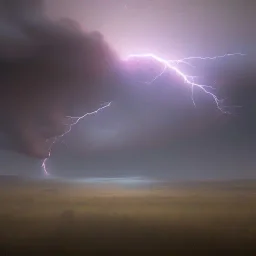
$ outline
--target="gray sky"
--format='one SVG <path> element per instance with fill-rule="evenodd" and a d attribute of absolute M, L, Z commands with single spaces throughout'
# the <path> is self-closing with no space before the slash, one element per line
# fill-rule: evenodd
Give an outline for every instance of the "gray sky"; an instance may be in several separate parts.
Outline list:
<path fill-rule="evenodd" d="M 47 0 L 47 12 L 53 17 L 67 16 L 78 20 L 85 29 L 92 30 L 98 30 L 102 32 L 108 40 L 123 57 L 131 53 L 152 52 L 157 53 L 172 59 L 188 56 L 203 55 L 216 55 L 228 52 L 249 52 L 253 51 L 255 40 L 254 26 L 256 19 L 255 14 L 256 2 L 252 0 L 145 0 Z"/>
<path fill-rule="evenodd" d="M 69 175 L 110 176 L 123 174 L 128 175 L 156 175 L 160 173 L 178 178 L 233 177 L 250 177 L 254 175 L 253 150 L 246 151 L 249 145 L 248 141 L 252 142 L 254 137 L 240 139 L 241 133 L 244 137 L 249 126 L 253 131 L 253 126 L 250 122 L 252 113 L 246 110 L 253 108 L 246 92 L 241 100 L 246 106 L 242 117 L 247 121 L 246 126 L 240 119 L 226 128 L 224 124 L 234 117 L 212 116 L 201 110 L 205 102 L 204 96 L 198 99 L 199 107 L 195 109 L 190 107 L 188 112 L 184 111 L 184 116 L 182 122 L 177 121 L 180 117 L 180 112 L 170 111 L 172 106 L 169 102 L 176 101 L 192 104 L 191 95 L 186 93 L 182 99 L 177 99 L 175 89 L 168 91 L 169 81 L 166 76 L 157 83 L 159 89 L 153 88 L 151 93 L 145 94 L 142 87 L 137 90 L 137 105 L 126 112 L 115 105 L 96 116 L 88 117 L 74 128 L 72 133 L 53 152 L 53 158 L 49 162 L 49 169 L 61 174 Z M 151 52 L 170 59 L 175 59 L 191 56 L 212 56 L 235 52 L 247 53 L 247 56 L 255 56 L 254 48 L 256 41 L 256 35 L 254 25 L 256 21 L 255 11 L 256 1 L 228 0 L 121 0 L 46 0 L 46 9 L 49 16 L 54 19 L 62 17 L 69 17 L 78 21 L 85 30 L 99 30 L 119 54 L 124 57 L 132 53 L 146 53 Z M 210 73 L 216 70 L 215 80 L 203 81 L 209 83 L 215 82 L 218 88 L 223 84 L 229 86 L 243 84 L 247 80 L 236 81 L 239 74 L 232 78 L 232 69 L 228 75 L 220 71 L 226 70 L 227 65 L 233 65 L 232 61 L 216 61 L 209 67 L 205 68 Z M 203 78 L 207 73 L 202 72 L 207 63 L 203 63 L 197 71 Z M 244 60 L 235 58 L 234 62 L 239 68 L 243 66 Z M 173 145 L 171 149 L 160 148 L 164 143 Z M 203 129 L 198 133 L 198 127 L 207 125 L 211 130 Z M 24 164 L 23 170 L 27 168 L 28 159 L 20 159 Z M 153 147 L 153 152 L 146 153 L 147 146 Z M 190 134 L 200 134 L 202 130 L 203 135 L 195 136 L 190 140 Z M 2 158 L 9 159 L 13 157 L 6 153 Z M 208 140 L 212 147 L 207 152 Z M 221 136 L 217 135 L 220 129 L 224 130 Z M 33 162 L 31 171 L 37 163 Z M 125 150 L 121 155 L 119 149 Z M 221 144 L 224 137 L 226 143 Z M 13 163 L 13 171 L 17 164 Z M 248 168 L 243 170 L 245 164 Z"/>

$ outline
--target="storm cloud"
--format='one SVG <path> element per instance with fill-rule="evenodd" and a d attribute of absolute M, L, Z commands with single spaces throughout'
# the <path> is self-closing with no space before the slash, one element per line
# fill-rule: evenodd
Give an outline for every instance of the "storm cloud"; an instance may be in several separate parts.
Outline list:
<path fill-rule="evenodd" d="M 88 32 L 82 31 L 78 23 L 70 19 L 65 18 L 55 21 L 49 19 L 43 14 L 43 1 L 1 1 L 1 7 L 4 14 L 0 24 L 0 55 L 1 109 L 2 129 L 17 146 L 15 149 L 36 157 L 43 158 L 47 157 L 49 153 L 49 145 L 44 142 L 62 134 L 70 127 L 66 116 L 77 116 L 95 110 L 102 104 L 111 100 L 110 94 L 111 88 L 107 88 L 103 80 L 112 81 L 115 76 L 118 59 L 117 55 L 112 51 L 99 32 Z"/>

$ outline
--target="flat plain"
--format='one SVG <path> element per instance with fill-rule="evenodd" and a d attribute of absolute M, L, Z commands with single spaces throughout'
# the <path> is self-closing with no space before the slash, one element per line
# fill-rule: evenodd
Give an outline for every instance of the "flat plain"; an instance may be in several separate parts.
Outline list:
<path fill-rule="evenodd" d="M 166 182 L 130 185 L 114 184 L 90 184 L 70 182 L 50 181 L 15 180 L 2 182 L 0 188 L 0 255 L 79 255 L 103 253 L 112 253 L 116 255 L 130 254 L 135 255 L 187 255 L 197 253 L 194 255 L 214 255 L 218 253 L 222 255 L 256 255 L 256 181 L 241 181 L 170 183 Z"/>

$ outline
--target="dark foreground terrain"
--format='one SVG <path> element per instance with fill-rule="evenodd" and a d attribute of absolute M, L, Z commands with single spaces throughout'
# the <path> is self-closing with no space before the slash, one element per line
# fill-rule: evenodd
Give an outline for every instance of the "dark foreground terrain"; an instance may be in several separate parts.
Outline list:
<path fill-rule="evenodd" d="M 94 255 L 100 253 L 112 252 L 112 255 L 217 255 L 256 255 L 256 182 L 249 181 L 211 182 L 180 184 L 172 184 L 164 183 L 130 186 L 107 184 L 102 185 L 48 181 L 17 181 L 13 182 L 2 182 L 0 189 L 0 255 Z"/>

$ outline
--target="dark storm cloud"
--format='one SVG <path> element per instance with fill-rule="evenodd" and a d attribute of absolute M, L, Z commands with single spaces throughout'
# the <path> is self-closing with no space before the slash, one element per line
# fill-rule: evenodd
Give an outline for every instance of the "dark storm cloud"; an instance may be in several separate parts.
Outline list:
<path fill-rule="evenodd" d="M 69 126 L 65 124 L 67 116 L 77 116 L 95 110 L 103 103 L 111 100 L 108 94 L 112 89 L 107 88 L 103 80 L 111 81 L 115 76 L 115 68 L 118 60 L 116 55 L 109 47 L 100 33 L 96 32 L 83 32 L 75 21 L 66 18 L 56 21 L 52 21 L 45 17 L 42 11 L 42 1 L 28 1 L 4 1 L 0 2 L 6 15 L 0 25 L 0 53 L 1 107 L 2 130 L 10 136 L 20 150 L 30 155 L 42 158 L 48 156 L 48 148 L 44 140 L 63 134 Z M 21 12 L 17 12 L 20 8 Z"/>
<path fill-rule="evenodd" d="M 155 165 L 156 170 L 167 173 L 171 166 L 178 170 L 175 165 L 187 168 L 189 173 L 193 162 L 208 166 L 211 160 L 213 166 L 223 161 L 222 156 L 227 156 L 226 162 L 239 161 L 235 151 L 243 151 L 242 144 L 251 146 L 255 140 L 255 120 L 254 116 L 255 74 L 254 70 L 249 74 L 249 67 L 245 65 L 241 58 L 216 61 L 206 67 L 207 62 L 202 62 L 195 75 L 203 77 L 202 84 L 216 85 L 216 94 L 228 100 L 223 104 L 231 106 L 243 106 L 239 108 L 230 108 L 232 115 L 223 115 L 216 108 L 214 101 L 200 90 L 195 90 L 196 108 L 191 99 L 191 88 L 174 74 L 167 72 L 151 85 L 143 83 L 152 79 L 163 68 L 156 63 L 141 60 L 140 64 L 131 62 L 121 64 L 116 56 L 105 42 L 103 36 L 97 32 L 81 32 L 81 27 L 90 27 L 90 19 L 99 21 L 106 36 L 112 34 L 112 42 L 118 48 L 134 46 L 126 52 L 138 51 L 150 42 L 157 48 L 160 47 L 157 33 L 145 39 L 145 29 L 130 35 L 128 26 L 132 32 L 141 19 L 141 12 L 137 12 L 139 19 L 134 20 L 131 14 L 122 25 L 123 17 L 117 9 L 118 5 L 109 6 L 112 1 L 59 1 L 58 10 L 64 10 L 67 3 L 71 5 L 65 8 L 74 12 L 73 17 L 80 13 L 80 23 L 66 18 L 59 19 L 55 22 L 48 20 L 43 14 L 41 6 L 32 6 L 10 20 L 0 23 L 1 89 L 1 122 L 3 130 L 8 133 L 24 153 L 39 157 L 46 157 L 48 152 L 43 146 L 45 138 L 60 134 L 67 128 L 63 124 L 65 115 L 81 115 L 98 107 L 102 103 L 115 99 L 112 107 L 88 120 L 81 121 L 67 139 L 69 151 L 63 153 L 61 146 L 54 151 L 52 161 L 59 157 L 60 161 L 56 169 L 66 170 L 70 173 L 77 169 L 80 174 L 86 174 L 84 161 L 93 161 L 87 170 L 96 169 L 98 163 L 100 176 L 108 168 L 112 173 L 116 163 L 116 170 L 122 170 L 123 166 L 128 166 L 126 173 L 150 170 Z M 195 55 L 191 48 L 200 48 L 199 55 L 213 55 L 241 49 L 226 43 L 222 49 L 222 40 L 217 40 L 216 33 L 211 31 L 212 37 L 205 39 L 204 31 L 209 29 L 202 21 L 199 29 L 193 30 L 193 38 L 189 33 L 179 38 L 177 45 L 181 48 L 184 41 L 182 50 L 190 55 Z M 168 32 L 165 41 L 171 52 L 170 38 L 176 40 L 172 34 L 175 29 L 170 28 L 170 24 L 186 24 L 197 27 L 193 22 L 180 18 L 174 22 L 166 22 L 168 27 L 154 25 L 155 32 L 164 29 Z M 122 33 L 116 33 L 118 24 L 121 32 L 127 32 L 132 42 L 122 43 Z M 106 20 L 97 17 L 97 8 L 110 14 Z M 86 158 L 88 151 L 96 148 L 94 158 Z M 210 53 L 201 46 L 210 44 L 215 51 Z M 113 13 L 122 16 L 118 22 L 114 19 Z M 211 19 L 219 20 L 216 9 Z M 149 24 L 153 16 L 149 15 L 144 24 Z M 103 25 L 109 24 L 109 20 L 115 24 L 105 29 Z M 160 0 L 153 3 L 161 10 Z M 204 159 L 203 154 L 210 154 L 209 161 Z M 156 8 L 152 6 L 151 11 L 144 14 L 155 12 Z M 120 90 L 115 87 L 121 85 L 126 85 Z M 205 17 L 212 11 L 208 7 Z M 198 18 L 192 14 L 182 16 Z M 152 31 L 153 26 L 149 25 L 147 31 Z M 50 7 L 54 7 L 53 1 L 49 1 Z M 195 33 L 202 31 L 201 38 Z M 157 22 L 160 15 L 154 15 Z M 232 39 L 235 43 L 240 41 L 227 36 Z M 141 167 L 140 163 L 145 163 L 145 168 Z M 141 40 L 136 41 L 139 33 Z M 28 15 L 28 13 L 37 13 L 37 15 Z M 175 3 L 171 1 L 161 1 L 168 3 Z M 216 31 L 223 27 L 218 25 Z M 246 36 L 238 36 L 242 40 Z M 199 8 L 201 13 L 205 8 Z M 197 170 L 206 170 L 202 167 Z"/>

